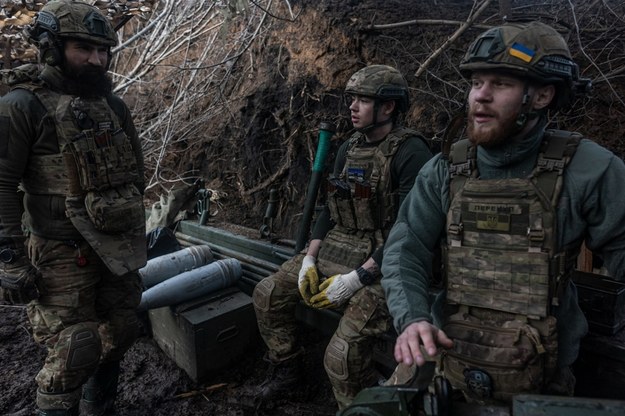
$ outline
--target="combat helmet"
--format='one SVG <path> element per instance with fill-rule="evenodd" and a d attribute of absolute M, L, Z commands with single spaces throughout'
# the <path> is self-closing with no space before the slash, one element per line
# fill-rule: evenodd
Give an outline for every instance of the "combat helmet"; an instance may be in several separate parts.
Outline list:
<path fill-rule="evenodd" d="M 409 106 L 409 95 L 407 82 L 401 73 L 396 69 L 390 66 L 384 65 L 370 65 L 358 71 L 351 76 L 346 85 L 345 92 L 350 94 L 372 97 L 383 101 L 396 100 L 398 112 L 406 112 Z"/>
<path fill-rule="evenodd" d="M 461 73 L 466 77 L 476 70 L 504 70 L 515 75 L 535 81 L 542 85 L 554 84 L 557 91 L 556 99 L 552 101 L 550 108 L 560 108 L 570 104 L 576 92 L 586 92 L 590 87 L 590 80 L 580 79 L 578 66 L 572 59 L 567 43 L 561 35 L 553 28 L 543 23 L 535 21 L 527 23 L 507 23 L 501 26 L 489 29 L 481 35 L 472 43 L 459 66 Z"/>
<path fill-rule="evenodd" d="M 117 36 L 110 21 L 102 14 L 98 8 L 84 2 L 68 0 L 54 0 L 47 2 L 37 14 L 32 24 L 25 29 L 28 40 L 40 48 L 41 61 L 51 65 L 57 65 L 62 62 L 63 50 L 62 40 L 67 39 L 78 39 L 87 41 L 94 44 L 111 47 L 117 45 Z"/>

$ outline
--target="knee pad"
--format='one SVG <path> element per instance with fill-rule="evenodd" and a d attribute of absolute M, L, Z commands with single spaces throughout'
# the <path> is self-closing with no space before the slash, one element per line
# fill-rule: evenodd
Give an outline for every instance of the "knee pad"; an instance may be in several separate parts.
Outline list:
<path fill-rule="evenodd" d="M 65 366 L 67 370 L 78 370 L 90 367 L 94 367 L 99 363 L 101 352 L 101 341 L 97 329 L 97 323 L 80 323 L 65 329 L 59 333 L 59 340 L 56 345 L 55 349 L 58 349 L 59 357 L 65 355 Z M 65 349 L 65 354 L 62 353 Z"/>
<path fill-rule="evenodd" d="M 347 380 L 349 376 L 348 362 L 349 345 L 346 341 L 334 335 L 327 346 L 324 358 L 324 367 L 329 377 L 341 381 Z"/>
<path fill-rule="evenodd" d="M 271 300 L 271 296 L 276 286 L 276 284 L 274 280 L 270 278 L 265 278 L 258 283 L 255 287 L 253 294 L 253 302 L 255 309 L 259 311 L 266 312 L 270 309 Z"/>

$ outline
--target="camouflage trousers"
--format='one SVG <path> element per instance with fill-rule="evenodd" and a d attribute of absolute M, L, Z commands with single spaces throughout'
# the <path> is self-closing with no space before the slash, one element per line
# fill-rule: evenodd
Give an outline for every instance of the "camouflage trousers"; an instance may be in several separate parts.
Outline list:
<path fill-rule="evenodd" d="M 324 367 L 332 385 L 334 394 L 340 409 L 347 407 L 359 391 L 377 383 L 378 377 L 373 361 L 373 348 L 377 337 L 391 329 L 392 324 L 380 283 L 360 289 L 341 310 L 342 314 L 339 324 L 326 349 L 324 359 Z M 297 324 L 294 311 L 301 298 L 298 288 L 298 275 L 304 255 L 298 255 L 283 264 L 279 271 L 258 283 L 254 291 L 253 298 L 260 333 L 268 349 L 269 358 L 274 361 L 282 361 L 294 355 L 298 350 L 296 336 Z"/>
<path fill-rule="evenodd" d="M 40 298 L 30 303 L 26 309 L 32 326 L 34 339 L 47 347 L 48 354 L 43 367 L 36 376 L 38 387 L 37 405 L 42 409 L 68 408 L 75 405 L 80 398 L 80 388 L 94 372 L 99 363 L 119 360 L 138 336 L 138 320 L 135 310 L 140 301 L 142 290 L 139 275 L 135 272 L 120 276 L 114 275 L 106 268 L 92 249 L 83 241 L 70 242 L 45 239 L 31 234 L 28 243 L 28 251 L 31 261 L 39 270 L 41 277 L 36 283 L 40 291 Z M 85 264 L 77 264 L 79 257 L 86 259 Z"/>

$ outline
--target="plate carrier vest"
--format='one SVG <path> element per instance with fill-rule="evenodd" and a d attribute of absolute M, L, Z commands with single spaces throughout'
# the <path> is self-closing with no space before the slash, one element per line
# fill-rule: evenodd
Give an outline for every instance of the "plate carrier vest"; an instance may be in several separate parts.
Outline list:
<path fill-rule="evenodd" d="M 364 146 L 367 137 L 359 131 L 350 137 L 346 153 L 346 162 L 338 177 L 331 176 L 328 180 L 328 206 L 331 218 L 337 224 L 324 239 L 318 256 L 319 268 L 326 275 L 347 272 L 360 266 L 378 247 L 382 246 L 396 218 L 398 207 L 399 197 L 397 189 L 391 185 L 391 166 L 394 155 L 405 140 L 411 137 L 416 137 L 425 141 L 417 131 L 406 128 L 399 128 L 392 131 L 376 146 Z"/>
<path fill-rule="evenodd" d="M 135 185 L 139 172 L 132 144 L 122 128 L 119 118 L 110 107 L 105 97 L 86 98 L 58 93 L 44 87 L 38 82 L 17 84 L 14 88 L 25 88 L 35 94 L 47 111 L 47 115 L 55 126 L 60 153 L 55 155 L 31 155 L 29 163 L 21 184 L 25 192 L 65 196 L 66 213 L 72 223 L 99 256 L 112 273 L 120 275 L 136 270 L 146 264 L 145 212 L 142 195 Z"/>
<path fill-rule="evenodd" d="M 514 394 L 542 392 L 557 367 L 557 345 L 556 322 L 552 314 L 552 306 L 557 306 L 560 293 L 568 284 L 580 246 L 564 250 L 557 246 L 556 209 L 563 185 L 563 174 L 581 139 L 580 134 L 548 129 L 544 135 L 535 168 L 528 178 L 480 180 L 476 160 L 476 149 L 466 138 L 453 145 L 450 156 L 450 206 L 447 216 L 447 241 L 443 251 L 448 305 L 456 305 L 457 313 L 448 316 L 444 331 L 454 342 L 454 347 L 442 355 L 442 369 L 454 387 L 462 389 L 468 400 L 483 403 L 508 402 Z"/>

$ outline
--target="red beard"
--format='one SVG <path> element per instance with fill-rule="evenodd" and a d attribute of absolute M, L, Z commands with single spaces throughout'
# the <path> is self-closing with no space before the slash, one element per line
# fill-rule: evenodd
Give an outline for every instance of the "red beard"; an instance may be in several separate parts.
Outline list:
<path fill-rule="evenodd" d="M 485 129 L 483 128 L 476 128 L 474 119 L 475 115 L 475 111 L 470 109 L 468 116 L 467 134 L 470 141 L 475 145 L 479 145 L 483 147 L 493 147 L 503 142 L 508 138 L 516 135 L 522 128 L 517 125 L 518 113 L 514 114 L 509 117 L 504 118 L 497 113 L 493 114 L 495 123 Z"/>

